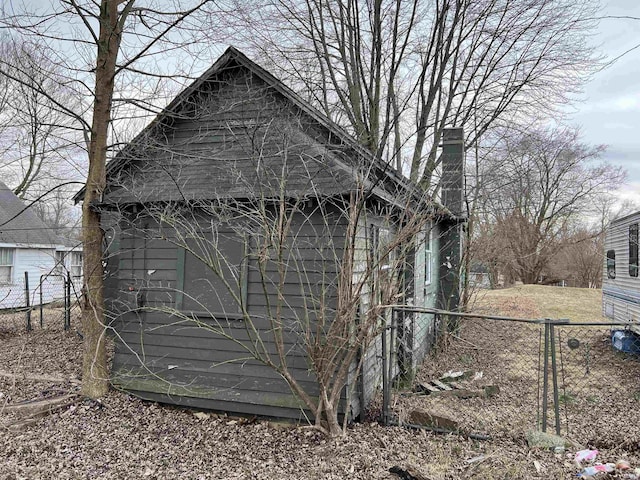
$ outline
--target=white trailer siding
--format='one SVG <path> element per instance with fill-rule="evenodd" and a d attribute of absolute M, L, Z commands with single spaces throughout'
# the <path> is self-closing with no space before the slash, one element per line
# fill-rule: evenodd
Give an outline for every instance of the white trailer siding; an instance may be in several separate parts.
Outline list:
<path fill-rule="evenodd" d="M 603 278 L 603 314 L 612 320 L 631 323 L 630 328 L 640 334 L 640 276 L 633 276 L 632 273 L 637 272 L 638 268 L 630 264 L 630 249 L 633 261 L 633 252 L 636 235 L 632 234 L 640 223 L 640 211 L 613 221 L 607 229 L 605 243 Z"/>

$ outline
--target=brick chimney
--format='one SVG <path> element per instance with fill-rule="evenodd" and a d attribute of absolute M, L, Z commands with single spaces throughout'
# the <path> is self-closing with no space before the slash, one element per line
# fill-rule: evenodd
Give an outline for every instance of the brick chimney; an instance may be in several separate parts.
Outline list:
<path fill-rule="evenodd" d="M 442 163 L 441 194 L 442 204 L 456 216 L 463 216 L 466 212 L 466 208 L 464 202 L 464 134 L 462 128 L 444 128 L 442 138 Z"/>

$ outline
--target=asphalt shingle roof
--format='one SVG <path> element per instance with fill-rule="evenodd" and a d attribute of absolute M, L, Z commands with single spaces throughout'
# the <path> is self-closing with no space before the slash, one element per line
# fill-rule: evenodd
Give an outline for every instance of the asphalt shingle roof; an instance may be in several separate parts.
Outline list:
<path fill-rule="evenodd" d="M 0 181 L 0 243 L 24 245 L 61 245 L 65 243 L 42 221 L 32 209 L 27 207 L 4 183 Z"/>

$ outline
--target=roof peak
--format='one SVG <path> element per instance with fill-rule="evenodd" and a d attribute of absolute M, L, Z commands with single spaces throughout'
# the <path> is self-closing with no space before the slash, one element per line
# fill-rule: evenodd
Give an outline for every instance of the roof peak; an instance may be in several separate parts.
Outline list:
<path fill-rule="evenodd" d="M 4 182 L 0 181 L 0 243 L 22 245 L 64 245 L 63 241 L 44 223 L 31 207 L 33 205 L 28 205 L 15 194 Z"/>

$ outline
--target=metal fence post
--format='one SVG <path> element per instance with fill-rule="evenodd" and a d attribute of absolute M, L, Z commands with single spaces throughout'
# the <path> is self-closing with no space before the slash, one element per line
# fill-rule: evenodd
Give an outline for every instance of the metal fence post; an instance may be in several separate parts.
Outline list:
<path fill-rule="evenodd" d="M 382 372 L 383 394 L 382 423 L 386 426 L 388 425 L 389 417 L 389 411 L 390 397 L 388 373 L 387 367 L 389 360 L 387 354 L 387 331 L 386 320 L 383 315 L 384 322 L 384 326 L 382 330 Z"/>
<path fill-rule="evenodd" d="M 65 307 L 64 326 L 64 330 L 67 331 L 70 329 L 70 322 L 71 300 L 71 276 L 68 271 L 65 281 L 63 283 L 65 291 L 64 297 L 65 299 Z"/>
<path fill-rule="evenodd" d="M 40 277 L 39 290 L 39 305 L 40 323 L 40 327 L 43 328 L 43 283 L 45 275 L 41 275 Z"/>
<path fill-rule="evenodd" d="M 25 281 L 24 279 L 25 290 L 25 294 L 26 316 L 26 331 L 32 331 L 31 318 L 30 292 L 29 285 L 29 276 L 27 270 L 24 273 Z"/>
<path fill-rule="evenodd" d="M 552 370 L 553 392 L 554 406 L 555 422 L 555 426 L 556 434 L 560 436 L 560 421 L 559 398 L 558 386 L 557 371 L 556 357 L 555 334 L 555 327 L 552 322 L 550 325 L 550 338 L 551 354 Z"/>
<path fill-rule="evenodd" d="M 391 320 L 390 329 L 389 345 L 388 366 L 388 373 L 387 377 L 388 381 L 387 410 L 387 424 L 390 422 L 390 417 L 391 390 L 394 377 L 394 364 L 397 364 L 396 335 L 395 326 L 396 328 L 395 317 L 392 311 L 390 313 L 390 322 Z M 385 315 L 385 326 L 387 320 Z"/>
<path fill-rule="evenodd" d="M 543 372 L 543 383 L 542 416 L 542 432 L 546 432 L 547 424 L 548 395 L 548 367 L 549 345 L 549 324 L 545 319 L 544 349 Z"/>

